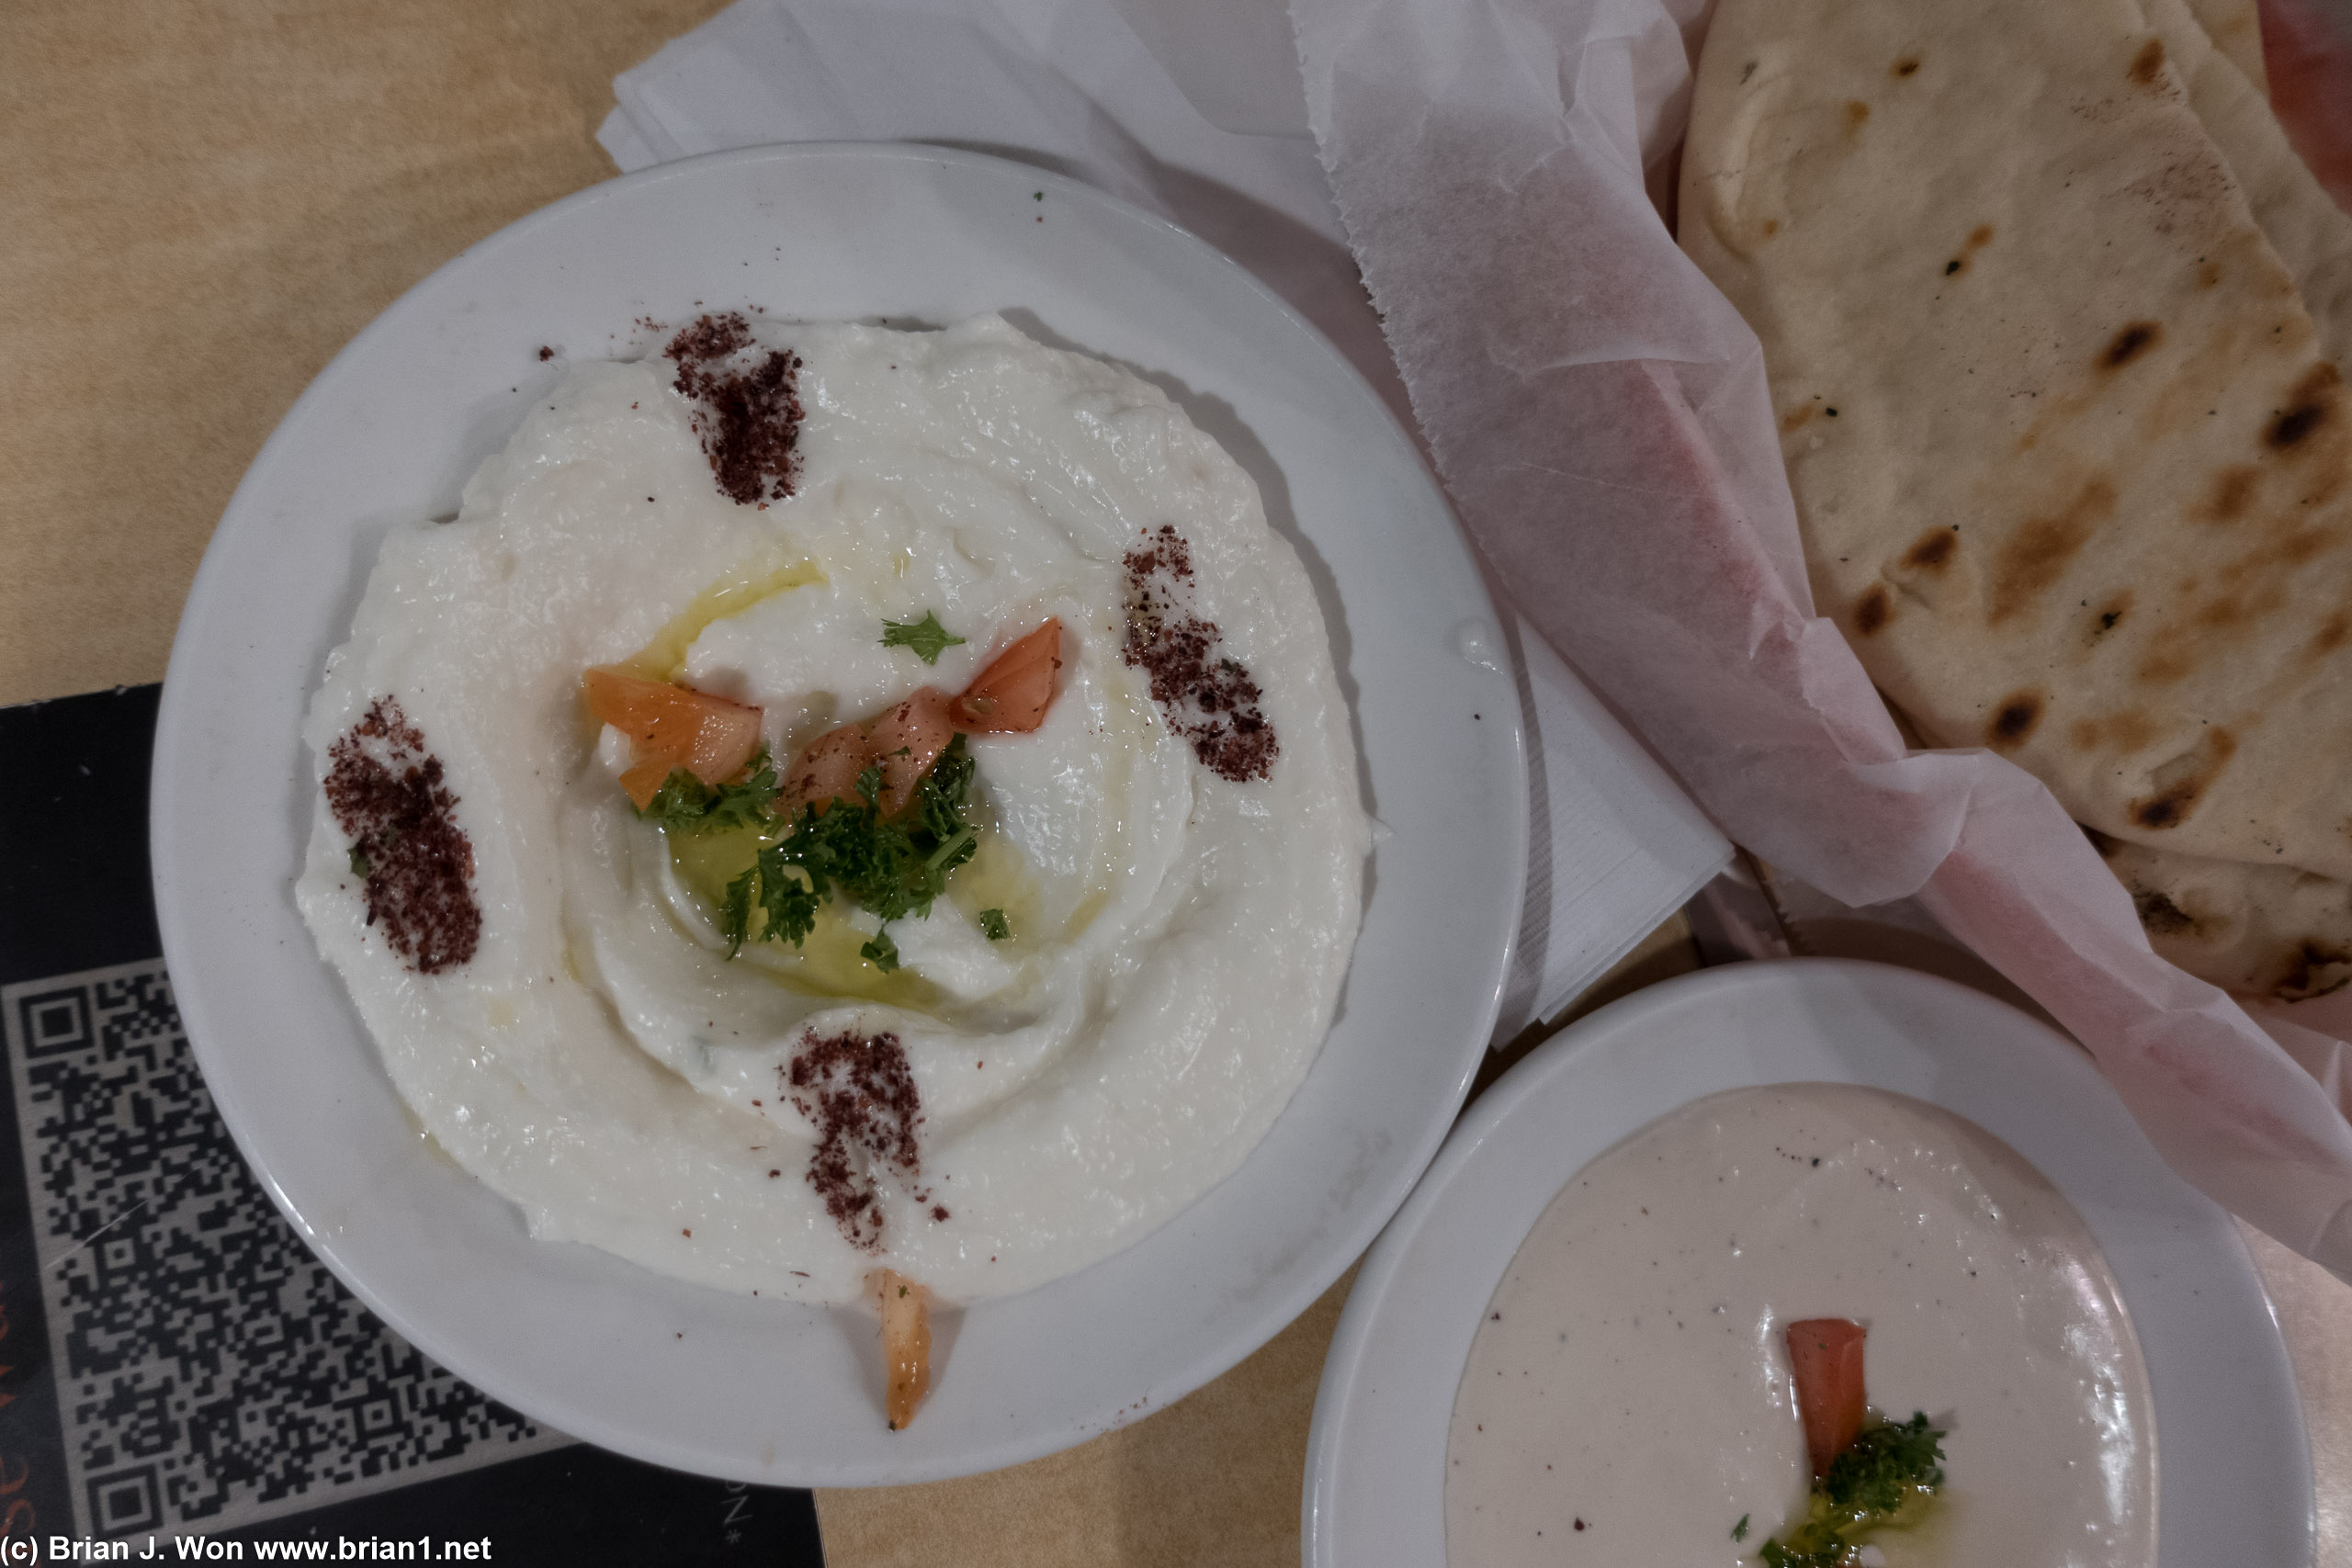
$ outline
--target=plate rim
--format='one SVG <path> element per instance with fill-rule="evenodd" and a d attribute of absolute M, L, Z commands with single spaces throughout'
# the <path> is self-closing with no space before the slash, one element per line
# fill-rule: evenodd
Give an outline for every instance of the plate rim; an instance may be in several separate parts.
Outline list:
<path fill-rule="evenodd" d="M 1866 992 L 1875 989 L 2013 1021 L 2079 1060 L 2077 1070 L 2105 1087 L 2086 1052 L 2052 1025 L 1962 982 L 1893 964 L 1859 959 L 1802 957 L 1732 963 L 1679 975 L 1609 1003 L 1545 1042 L 1498 1079 L 1461 1117 L 1448 1140 L 1365 1259 L 1328 1351 L 1311 1422 L 1301 1501 L 1301 1561 L 1306 1568 L 1337 1568 L 1340 1548 L 1333 1520 L 1343 1468 L 1351 1463 L 1351 1405 L 1367 1374 L 1374 1337 L 1418 1236 L 1442 1213 L 1451 1186 L 1523 1111 L 1520 1109 L 1577 1077 L 1611 1043 L 1658 1032 L 1679 1015 L 1753 988 L 1813 986 L 1845 979 Z M 2230 1214 L 2174 1176 L 2199 1221 L 2216 1222 L 2217 1265 L 2228 1269 L 2233 1284 L 2250 1288 L 2267 1329 L 2254 1348 L 2262 1380 L 2272 1386 L 2283 1439 L 2294 1458 L 2283 1501 L 2296 1512 L 2302 1544 L 2296 1563 L 2309 1565 L 2316 1550 L 2316 1503 L 2308 1425 L 2267 1285 Z M 2164 1520 L 2175 1493 L 2159 1427 L 2155 1469 L 2158 1519 L 2156 1568 L 2174 1568 Z M 1561 1174 L 1554 1194 L 1586 1164 L 1657 1118 L 1645 1117 L 1619 1127 Z M 1503 1254 L 1467 1313 L 1475 1320 L 1524 1237 L 1523 1231 Z M 1849 1082 L 1877 1088 L 1863 1065 L 1844 1077 L 1804 1080 L 1760 1077 L 1742 1080 L 1751 1088 L 1781 1081 Z M 2148 1159 L 2164 1164 L 2118 1100 L 2116 1106 Z M 1680 1103 L 1743 1084 L 1716 1083 Z M 1943 1108 L 1939 1098 L 1894 1089 Z M 1460 1380 L 1458 1369 L 1449 1384 L 1448 1410 Z M 2155 1359 L 2141 1337 L 2154 1384 Z M 1430 1479 L 1442 1503 L 1442 1473 Z"/>
<path fill-rule="evenodd" d="M 355 335 L 311 379 L 265 441 L 232 493 L 190 586 L 167 669 L 157 719 L 147 821 L 158 927 L 185 1028 L 222 1119 L 257 1182 L 311 1251 L 379 1318 L 468 1382 L 536 1417 L 548 1406 L 541 1390 L 521 1387 L 388 1297 L 303 1211 L 300 1201 L 253 1152 L 258 1111 L 241 1093 L 237 1075 L 218 1069 L 238 1006 L 215 1006 L 236 987 L 197 965 L 175 964 L 197 945 L 190 927 L 203 918 L 202 895 L 183 878 L 181 833 L 172 817 L 178 759 L 198 743 L 187 672 L 203 654 L 192 632 L 217 619 L 236 591 L 223 543 L 266 529 L 255 499 L 304 419 L 362 371 L 376 344 L 402 333 L 422 299 L 487 255 L 639 189 L 720 174 L 741 166 L 850 159 L 1013 173 L 1021 185 L 1060 194 L 1191 253 L 1268 308 L 1414 461 L 1488 615 L 1498 615 L 1473 550 L 1410 433 L 1363 376 L 1313 323 L 1240 264 L 1170 220 L 1065 175 L 992 154 L 921 143 L 843 141 L 741 148 L 673 161 L 574 191 L 472 243 L 406 289 Z M 1462 1022 L 1445 1115 L 1426 1118 L 1402 1162 L 1315 1255 L 1317 1261 L 1256 1311 L 1231 1318 L 1182 1371 L 1150 1384 L 1157 1404 L 1165 1404 L 1231 1369 L 1307 1308 L 1369 1247 L 1443 1142 L 1481 1060 L 1507 979 L 1523 893 L 1529 832 L 1524 732 L 1515 704 L 1498 704 L 1499 723 L 1486 727 L 1508 754 L 1499 765 L 1511 877 L 1498 880 L 1485 918 L 1498 923 L 1504 939 L 1487 950 L 1477 1010 Z M 977 1450 L 967 1462 L 885 1466 L 870 1473 L 815 1473 L 648 1446 L 635 1432 L 571 1407 L 546 1422 L 571 1436 L 654 1462 L 762 1484 L 846 1485 L 893 1484 L 973 1473 L 1058 1451 L 1119 1426 L 1123 1412 L 1106 1409 L 1076 1428 L 1044 1422 L 1018 1439 Z M 1209 1196 L 1206 1192 L 1113 1258 L 1149 1243 Z M 288 908 L 298 866 L 289 866 L 277 890 Z M 316 664 L 300 673 L 305 703 L 321 675 Z M 289 735 L 290 755 L 307 756 L 299 735 Z M 693 1287 L 645 1270 L 666 1286 Z"/>

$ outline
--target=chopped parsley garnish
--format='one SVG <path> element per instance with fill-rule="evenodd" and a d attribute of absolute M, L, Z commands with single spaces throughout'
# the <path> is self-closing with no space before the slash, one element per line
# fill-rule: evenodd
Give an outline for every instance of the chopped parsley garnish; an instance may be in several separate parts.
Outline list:
<path fill-rule="evenodd" d="M 737 779 L 715 787 L 705 785 L 690 770 L 674 769 L 638 815 L 659 823 L 664 829 L 697 833 L 763 825 L 772 818 L 772 805 L 779 791 L 778 778 L 767 750 L 763 747 Z"/>
<path fill-rule="evenodd" d="M 731 958 L 750 940 L 774 940 L 799 946 L 812 929 L 818 910 L 836 893 L 876 917 L 883 928 L 860 948 L 861 955 L 886 973 L 899 967 L 899 953 L 887 928 L 898 919 L 924 916 L 945 886 L 947 874 L 974 854 L 978 838 L 964 815 L 975 765 L 958 734 L 917 786 L 913 809 L 887 821 L 879 812 L 880 768 L 870 765 L 857 781 L 858 798 L 804 805 L 780 841 L 759 850 L 754 864 L 728 885 L 719 917 Z M 763 828 L 775 825 L 772 787 L 752 819 Z"/>
<path fill-rule="evenodd" d="M 1827 1474 L 1815 1482 L 1805 1519 L 1782 1540 L 1769 1540 L 1758 1554 L 1768 1568 L 1847 1568 L 1859 1551 L 1864 1531 L 1891 1521 L 1930 1498 L 1944 1483 L 1939 1440 L 1946 1433 L 1930 1427 L 1924 1413 L 1916 1412 L 1907 1423 L 1881 1423 L 1863 1431 L 1834 1461 Z"/>
<path fill-rule="evenodd" d="M 908 647 L 927 665 L 935 665 L 940 655 L 947 647 L 964 644 L 967 638 L 948 633 L 939 622 L 934 612 L 928 612 L 921 621 L 905 623 L 885 620 L 881 644 L 886 647 Z"/>
<path fill-rule="evenodd" d="M 979 911 L 977 919 L 979 928 L 988 940 L 994 942 L 1007 940 L 1011 934 L 1010 926 L 1002 908 L 989 908 Z"/>
<path fill-rule="evenodd" d="M 1744 1541 L 1748 1532 L 1749 1515 L 1744 1513 L 1730 1532 L 1730 1539 L 1736 1542 Z"/>
<path fill-rule="evenodd" d="M 371 864 L 360 845 L 354 844 L 349 851 L 348 863 L 352 874 L 365 878 L 370 874 Z"/>

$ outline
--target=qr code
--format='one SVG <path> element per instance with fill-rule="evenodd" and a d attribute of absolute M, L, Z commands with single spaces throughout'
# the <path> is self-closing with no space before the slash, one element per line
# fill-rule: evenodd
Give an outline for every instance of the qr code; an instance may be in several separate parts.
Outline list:
<path fill-rule="evenodd" d="M 566 1443 L 440 1369 L 373 1316 L 310 1253 L 257 1186 L 215 1111 L 184 1032 L 160 960 L 13 985 L 0 991 L 76 1523 L 90 1536 L 228 1529 Z"/>

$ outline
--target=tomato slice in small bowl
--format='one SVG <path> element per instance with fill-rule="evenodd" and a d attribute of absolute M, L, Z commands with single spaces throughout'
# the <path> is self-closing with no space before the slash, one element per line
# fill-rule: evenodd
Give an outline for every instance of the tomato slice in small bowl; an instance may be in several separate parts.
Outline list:
<path fill-rule="evenodd" d="M 1864 1369 L 1866 1327 L 1845 1319 L 1811 1319 L 1790 1323 L 1785 1332 L 1798 1410 L 1804 1429 L 1813 1475 L 1817 1479 L 1826 1475 L 1834 1461 L 1859 1436 L 1866 1419 Z"/>

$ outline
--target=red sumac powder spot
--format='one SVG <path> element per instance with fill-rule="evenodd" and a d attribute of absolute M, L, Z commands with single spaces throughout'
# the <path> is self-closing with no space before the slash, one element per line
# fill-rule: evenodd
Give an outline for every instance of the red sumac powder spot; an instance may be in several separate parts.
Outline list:
<path fill-rule="evenodd" d="M 324 792 L 331 813 L 350 841 L 353 871 L 364 878 L 368 926 L 379 929 L 390 950 L 417 973 L 430 975 L 468 963 L 478 947 L 482 919 L 472 892 L 473 859 L 469 841 L 454 817 L 458 798 L 445 786 L 443 767 L 392 696 L 377 698 L 361 720 L 330 746 Z"/>
<path fill-rule="evenodd" d="M 920 1099 L 905 1050 L 895 1032 L 864 1036 L 846 1032 L 823 1038 L 808 1030 L 780 1074 L 793 1106 L 816 1127 L 820 1140 L 805 1174 L 845 1239 L 866 1251 L 880 1250 L 884 1212 L 878 1201 L 878 1175 L 889 1169 L 909 1179 L 920 1173 Z"/>
<path fill-rule="evenodd" d="M 1258 705 L 1262 694 L 1243 664 L 1219 653 L 1219 627 L 1189 613 L 1183 603 L 1193 573 L 1187 543 L 1170 524 L 1143 532 L 1144 545 L 1123 558 L 1127 576 L 1127 626 L 1123 655 L 1125 664 L 1147 672 L 1153 698 L 1172 730 L 1191 743 L 1200 761 L 1225 779 L 1237 783 L 1268 777 L 1280 750 L 1275 731 Z"/>
<path fill-rule="evenodd" d="M 674 336 L 664 353 L 680 367 L 674 389 L 699 404 L 693 422 L 721 491 L 742 505 L 784 499 L 793 494 L 797 434 L 805 413 L 797 394 L 797 355 L 778 349 L 758 357 L 743 354 L 752 344 L 748 323 L 742 314 L 704 315 Z"/>

